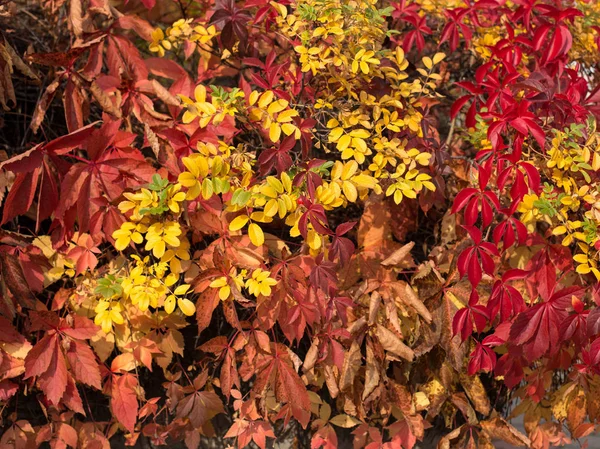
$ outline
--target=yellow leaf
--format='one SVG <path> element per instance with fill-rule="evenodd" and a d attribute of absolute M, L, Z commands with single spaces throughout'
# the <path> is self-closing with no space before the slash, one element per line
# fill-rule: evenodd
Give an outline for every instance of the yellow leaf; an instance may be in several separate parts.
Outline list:
<path fill-rule="evenodd" d="M 266 91 L 261 95 L 259 100 L 258 103 L 259 108 L 264 109 L 270 104 L 274 97 L 274 93 L 271 91 Z"/>
<path fill-rule="evenodd" d="M 427 69 L 431 70 L 433 66 L 433 63 L 432 59 L 426 56 L 422 59 L 423 63 Z"/>
<path fill-rule="evenodd" d="M 189 316 L 195 315 L 194 314 L 196 309 L 194 304 L 189 300 L 184 298 L 179 298 L 177 302 L 180 310 L 182 311 L 184 315 Z"/>
<path fill-rule="evenodd" d="M 433 58 L 433 63 L 434 65 L 437 64 L 443 60 L 446 56 L 444 53 L 439 52 L 435 54 Z"/>
<path fill-rule="evenodd" d="M 273 114 L 281 112 L 287 107 L 289 103 L 286 100 L 280 99 L 270 104 L 267 110 L 268 114 Z"/>
<path fill-rule="evenodd" d="M 425 410 L 429 407 L 430 403 L 430 401 L 426 394 L 423 392 L 416 392 L 413 396 L 413 400 L 417 411 Z"/>
<path fill-rule="evenodd" d="M 357 190 L 354 184 L 350 182 L 344 182 L 342 185 L 342 189 L 347 199 L 351 202 L 355 202 L 357 198 L 358 194 L 357 195 Z"/>
<path fill-rule="evenodd" d="M 277 200 L 276 199 L 272 199 L 267 202 L 267 203 L 264 208 L 264 214 L 269 217 L 273 217 L 277 214 L 279 209 Z"/>
<path fill-rule="evenodd" d="M 283 123 L 292 121 L 292 118 L 298 115 L 297 111 L 293 109 L 289 109 L 280 113 L 277 117 L 277 121 L 280 123 Z"/>
<path fill-rule="evenodd" d="M 180 296 L 186 294 L 190 287 L 190 285 L 186 284 L 182 284 L 175 289 L 174 294 Z"/>
<path fill-rule="evenodd" d="M 364 139 L 370 137 L 370 133 L 367 130 L 363 129 L 355 129 L 350 132 L 349 135 L 354 138 L 359 138 Z"/>
<path fill-rule="evenodd" d="M 255 246 L 259 246 L 263 245 L 264 241 L 264 234 L 261 228 L 257 224 L 253 223 L 252 222 L 249 226 L 248 230 L 248 234 L 251 241 Z"/>
<path fill-rule="evenodd" d="M 342 127 L 333 128 L 329 135 L 328 141 L 331 142 L 335 142 L 340 139 L 340 138 L 344 132 L 344 130 Z"/>
<path fill-rule="evenodd" d="M 352 140 L 350 136 L 350 135 L 345 134 L 347 135 L 342 136 L 339 140 L 336 147 L 339 151 L 343 152 L 346 148 L 347 149 L 350 144 Z"/>
<path fill-rule="evenodd" d="M 241 229 L 246 225 L 249 220 L 249 217 L 245 215 L 238 215 L 229 225 L 229 230 L 232 231 L 236 231 Z"/>
<path fill-rule="evenodd" d="M 591 268 L 587 265 L 580 265 L 576 267 L 576 272 L 580 274 L 588 274 L 591 270 Z"/>
<path fill-rule="evenodd" d="M 278 142 L 281 135 L 281 129 L 280 125 L 276 123 L 272 123 L 270 127 L 269 136 L 270 140 L 273 142 Z"/>
<path fill-rule="evenodd" d="M 552 232 L 552 234 L 556 236 L 561 235 L 567 232 L 567 228 L 564 226 L 559 226 L 555 228 L 554 228 Z"/>
<path fill-rule="evenodd" d="M 361 174 L 361 175 L 354 176 L 352 179 L 353 182 L 360 187 L 367 188 L 375 188 L 377 181 L 376 179 L 370 176 Z"/>

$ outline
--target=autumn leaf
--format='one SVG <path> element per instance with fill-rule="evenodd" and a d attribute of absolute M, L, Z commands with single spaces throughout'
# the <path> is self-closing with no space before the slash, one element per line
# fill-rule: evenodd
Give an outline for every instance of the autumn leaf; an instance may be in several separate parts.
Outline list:
<path fill-rule="evenodd" d="M 254 390 L 261 395 L 268 387 L 272 388 L 278 400 L 289 405 L 293 415 L 305 428 L 308 423 L 309 417 L 310 403 L 306 387 L 294 368 L 294 367 L 286 347 L 280 344 L 272 344 L 272 354 L 261 354 L 257 364 L 257 375 Z"/>
<path fill-rule="evenodd" d="M 219 397 L 214 392 L 208 391 L 196 391 L 181 400 L 178 404 L 176 413 L 178 418 L 188 418 L 195 428 L 200 428 L 211 419 L 218 414 L 224 412 L 223 404 Z"/>
<path fill-rule="evenodd" d="M 110 404 L 111 410 L 114 416 L 129 432 L 133 432 L 136 423 L 139 404 L 138 405 L 136 390 L 138 383 L 137 379 L 133 374 L 126 373 L 120 376 L 113 376 L 111 387 L 111 397 Z"/>
<path fill-rule="evenodd" d="M 73 340 L 66 354 L 67 359 L 74 375 L 77 380 L 98 389 L 101 389 L 101 378 L 99 366 L 94 353 L 90 347 L 86 344 L 77 340 Z"/>

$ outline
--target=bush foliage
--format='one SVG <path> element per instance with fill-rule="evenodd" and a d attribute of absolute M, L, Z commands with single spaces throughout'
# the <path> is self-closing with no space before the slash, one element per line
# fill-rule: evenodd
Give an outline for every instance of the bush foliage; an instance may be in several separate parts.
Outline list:
<path fill-rule="evenodd" d="M 600 418 L 600 134 L 595 123 L 600 114 L 600 3 L 593 0 L 278 0 L 129 0 L 41 0 L 33 5 L 2 3 L 0 17 L 12 28 L 0 38 L 0 93 L 6 146 L 0 154 L 0 363 L 1 447 L 108 448 L 121 433 L 128 445 L 184 443 L 190 449 L 199 448 L 203 438 L 219 438 L 232 446 L 264 448 L 293 429 L 319 448 L 411 449 L 434 433 L 438 449 L 493 449 L 496 441 L 538 449 L 586 439 Z M 20 8 L 39 23 L 39 39 L 28 43 L 21 16 Z M 27 129 L 19 139 L 10 114 L 27 116 Z M 507 418 L 524 415 L 525 434 L 510 425 Z M 34 108 L 24 95 L 35 90 Z"/>

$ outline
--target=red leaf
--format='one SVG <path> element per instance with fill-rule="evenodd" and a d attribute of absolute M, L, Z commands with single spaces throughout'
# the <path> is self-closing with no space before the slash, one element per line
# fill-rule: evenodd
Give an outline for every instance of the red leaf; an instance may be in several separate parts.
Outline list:
<path fill-rule="evenodd" d="M 100 370 L 94 353 L 90 347 L 85 343 L 73 340 L 66 355 L 74 375 L 77 380 L 98 389 L 102 389 Z"/>
<path fill-rule="evenodd" d="M 25 359 L 25 379 L 43 374 L 48 369 L 53 357 L 53 349 L 55 345 L 57 337 L 56 334 L 44 336 L 28 353 Z"/>
<path fill-rule="evenodd" d="M 257 369 L 258 373 L 254 387 L 256 391 L 260 394 L 269 386 L 273 388 L 278 401 L 289 404 L 294 417 L 305 429 L 308 424 L 310 417 L 310 402 L 307 390 L 302 380 L 296 372 L 287 349 L 283 344 L 272 344 L 272 354 L 260 354 L 257 364 Z"/>
<path fill-rule="evenodd" d="M 113 376 L 111 388 L 111 399 L 110 404 L 113 415 L 129 432 L 134 432 L 139 407 L 136 393 L 137 379 L 133 374 L 126 373 L 121 376 Z"/>
<path fill-rule="evenodd" d="M 38 384 L 48 399 L 52 404 L 57 405 L 65 392 L 67 386 L 68 378 L 67 368 L 65 359 L 61 349 L 59 340 L 55 336 L 53 347 L 51 348 L 52 354 L 50 363 L 46 371 L 42 374 L 38 376 Z"/>
<path fill-rule="evenodd" d="M 96 325 L 89 319 L 85 317 L 75 315 L 74 320 L 73 327 L 61 327 L 60 331 L 74 339 L 83 340 L 90 339 L 97 335 L 100 329 L 100 327 Z"/>

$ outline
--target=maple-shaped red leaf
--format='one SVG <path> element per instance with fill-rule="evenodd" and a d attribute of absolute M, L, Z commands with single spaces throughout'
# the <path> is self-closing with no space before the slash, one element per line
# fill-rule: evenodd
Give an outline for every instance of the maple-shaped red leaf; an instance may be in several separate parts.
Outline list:
<path fill-rule="evenodd" d="M 396 422 L 389 426 L 388 429 L 392 438 L 390 445 L 394 445 L 394 447 L 400 447 L 403 449 L 413 449 L 418 439 L 421 440 L 423 437 L 423 418 L 418 414 L 415 416 L 407 416 L 403 419 Z"/>
<path fill-rule="evenodd" d="M 290 152 L 296 145 L 296 140 L 293 134 L 284 138 L 278 146 L 269 148 L 261 152 L 258 159 L 259 164 L 260 174 L 264 176 L 268 174 L 271 170 L 275 169 L 278 175 L 287 170 L 293 165 L 293 161 Z"/>
<path fill-rule="evenodd" d="M 490 295 L 487 306 L 489 316 L 492 318 L 499 314 L 500 318 L 500 322 L 504 322 L 511 318 L 515 315 L 525 310 L 525 302 L 520 292 L 514 287 L 507 283 L 512 280 L 522 279 L 527 275 L 527 271 L 514 269 L 508 271 L 503 274 L 502 279 L 495 282 Z"/>
<path fill-rule="evenodd" d="M 468 232 L 474 241 L 475 245 L 462 251 L 458 258 L 457 266 L 461 277 L 467 276 L 473 287 L 477 286 L 481 280 L 483 271 L 490 275 L 493 275 L 495 266 L 492 256 L 498 256 L 498 249 L 491 243 L 482 241 L 482 231 L 473 226 L 463 226 Z"/>
<path fill-rule="evenodd" d="M 218 289 L 208 288 L 203 292 L 201 293 L 196 302 L 196 318 L 198 326 L 198 332 L 201 332 L 209 326 L 212 318 L 213 312 L 221 301 L 218 296 Z"/>
<path fill-rule="evenodd" d="M 294 368 L 288 349 L 283 345 L 278 343 L 271 345 L 272 349 L 270 354 L 259 354 L 256 364 L 257 375 L 253 390 L 261 394 L 269 387 L 273 388 L 277 400 L 283 403 L 289 404 L 292 414 L 297 421 L 305 428 L 308 424 L 310 417 L 310 400 L 304 383 Z"/>
<path fill-rule="evenodd" d="M 210 19 L 210 23 L 215 25 L 221 32 L 220 40 L 225 47 L 231 51 L 237 39 L 240 44 L 240 48 L 243 52 L 247 44 L 248 36 L 248 24 L 251 18 L 249 13 L 236 5 L 235 0 L 218 0 L 215 5 L 215 10 Z"/>
<path fill-rule="evenodd" d="M 266 448 L 266 438 L 275 438 L 271 425 L 267 422 L 262 420 L 256 421 L 248 421 L 244 419 L 236 419 L 235 421 L 224 436 L 224 438 L 237 438 L 237 444 L 239 449 L 248 447 L 253 440 L 259 448 L 264 449 Z"/>
<path fill-rule="evenodd" d="M 223 403 L 216 393 L 209 391 L 197 391 L 185 397 L 178 403 L 176 415 L 179 418 L 188 418 L 195 428 L 200 428 L 211 419 L 218 414 L 224 412 Z"/>
<path fill-rule="evenodd" d="M 91 135 L 95 122 L 70 134 L 58 138 L 50 142 L 37 145 L 31 149 L 0 164 L 0 170 L 6 170 L 16 174 L 15 181 L 5 201 L 1 225 L 17 216 L 25 214 L 30 209 L 35 199 L 37 190 L 37 207 L 36 216 L 37 226 L 43 220 L 49 217 L 57 207 L 59 200 L 59 168 L 64 171 L 65 163 L 57 157 L 66 154 L 78 147 Z"/>
<path fill-rule="evenodd" d="M 348 222 L 340 224 L 336 229 L 332 238 L 329 255 L 329 260 L 333 261 L 338 257 L 340 262 L 343 266 L 348 261 L 354 252 L 355 246 L 353 242 L 348 238 L 343 236 L 349 232 L 356 224 L 356 222 Z"/>
<path fill-rule="evenodd" d="M 0 401 L 6 402 L 7 401 L 16 394 L 19 389 L 19 385 L 15 383 L 8 380 L 2 380 L 0 383 Z"/>
<path fill-rule="evenodd" d="M 472 33 L 469 27 L 464 23 L 465 17 L 470 11 L 466 8 L 456 8 L 454 9 L 446 9 L 444 12 L 448 19 L 440 37 L 439 45 L 446 41 L 449 41 L 450 49 L 453 53 L 458 46 L 461 32 L 463 36 L 467 47 L 472 39 Z"/>
<path fill-rule="evenodd" d="M 478 333 L 483 331 L 489 319 L 489 316 L 486 307 L 478 304 L 479 296 L 476 290 L 472 289 L 470 297 L 467 306 L 459 310 L 455 315 L 453 321 L 453 335 L 460 334 L 462 342 L 464 341 L 472 334 L 474 326 Z"/>
<path fill-rule="evenodd" d="M 571 340 L 579 347 L 583 346 L 588 341 L 588 337 L 596 334 L 588 334 L 588 319 L 590 315 L 590 311 L 584 309 L 584 303 L 578 298 L 574 296 L 572 299 L 572 306 L 574 313 L 570 314 L 561 324 L 560 329 L 561 339 L 566 341 Z"/>
<path fill-rule="evenodd" d="M 121 121 L 110 121 L 105 123 L 91 135 L 86 147 L 90 160 L 79 158 L 80 162 L 73 165 L 66 174 L 61 184 L 61 198 L 55 213 L 57 220 L 62 221 L 71 208 L 76 208 L 78 223 L 80 232 L 85 232 L 89 230 L 91 217 L 98 211 L 97 203 L 89 200 L 105 197 L 112 201 L 116 201 L 125 189 L 138 187 L 143 184 L 150 182 L 151 178 L 155 171 L 145 160 L 142 154 L 138 150 L 127 147 L 117 148 L 114 143 Z"/>
<path fill-rule="evenodd" d="M 139 340 L 131 343 L 126 346 L 126 347 L 133 350 L 133 354 L 136 360 L 144 365 L 152 372 L 152 354 L 162 354 L 162 351 L 160 350 L 155 342 L 147 338 L 143 338 Z"/>
<path fill-rule="evenodd" d="M 460 191 L 455 198 L 452 208 L 452 212 L 455 213 L 465 208 L 464 217 L 466 225 L 471 226 L 475 224 L 478 218 L 480 210 L 482 219 L 483 227 L 489 226 L 493 219 L 494 211 L 500 209 L 500 204 L 497 195 L 492 191 L 486 188 L 493 169 L 486 164 L 483 164 L 478 167 L 479 189 L 473 188 L 467 188 Z"/>
<path fill-rule="evenodd" d="M 92 238 L 89 234 L 80 234 L 76 241 L 77 246 L 73 248 L 67 253 L 67 257 L 75 262 L 76 276 L 88 270 L 92 270 L 96 267 L 98 260 L 95 254 L 100 254 L 101 252 L 94 242 Z"/>
<path fill-rule="evenodd" d="M 120 376 L 113 375 L 110 392 L 111 394 L 110 407 L 115 418 L 130 432 L 134 432 L 139 406 L 137 399 L 136 390 L 138 383 L 137 378 L 132 374 L 126 373 Z"/>
<path fill-rule="evenodd" d="M 473 375 L 480 371 L 485 372 L 491 372 L 495 369 L 497 359 L 496 354 L 492 348 L 505 342 L 501 340 L 495 335 L 493 334 L 488 336 L 481 342 L 475 340 L 475 348 L 469 356 L 468 373 L 469 375 Z"/>
<path fill-rule="evenodd" d="M 511 327 L 510 340 L 517 345 L 522 346 L 525 357 L 530 361 L 534 361 L 548 352 L 554 352 L 557 348 L 560 338 L 560 325 L 567 315 L 567 309 L 571 303 L 571 296 L 580 296 L 584 291 L 582 287 L 572 286 L 561 290 L 553 294 L 549 300 L 535 305 L 526 311 L 518 315 Z"/>

